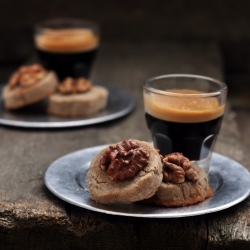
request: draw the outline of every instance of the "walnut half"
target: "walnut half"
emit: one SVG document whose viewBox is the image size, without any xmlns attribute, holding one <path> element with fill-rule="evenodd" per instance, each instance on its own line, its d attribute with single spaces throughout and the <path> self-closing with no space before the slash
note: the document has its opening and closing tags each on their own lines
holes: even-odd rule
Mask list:
<svg viewBox="0 0 250 250">
<path fill-rule="evenodd" d="M 24 88 L 32 86 L 35 84 L 45 76 L 47 72 L 42 66 L 38 64 L 34 64 L 34 65 L 27 66 L 23 66 L 18 69 L 18 71 L 13 74 L 10 79 L 8 83 L 8 86 L 12 89 L 16 87 L 17 86 L 23 87 Z"/>
<path fill-rule="evenodd" d="M 91 82 L 86 79 L 82 77 L 77 79 L 74 79 L 70 77 L 68 77 L 64 79 L 58 87 L 59 92 L 62 94 L 66 95 L 70 94 L 83 93 L 89 91 L 91 88 L 92 87 Z"/>
<path fill-rule="evenodd" d="M 103 155 L 100 161 L 100 167 L 104 170 L 106 170 L 110 178 L 115 181 L 122 181 L 126 179 L 132 178 L 141 170 L 148 164 L 149 153 L 145 149 L 141 147 L 135 142 L 131 140 L 126 140 L 114 146 L 109 146 Z"/>
<path fill-rule="evenodd" d="M 198 180 L 198 176 L 196 171 L 192 168 L 192 166 L 188 158 L 184 157 L 181 153 L 176 152 L 168 155 L 163 158 L 163 181 L 165 182 L 182 183 L 185 181 L 185 177 L 189 180 L 195 182 Z"/>
</svg>

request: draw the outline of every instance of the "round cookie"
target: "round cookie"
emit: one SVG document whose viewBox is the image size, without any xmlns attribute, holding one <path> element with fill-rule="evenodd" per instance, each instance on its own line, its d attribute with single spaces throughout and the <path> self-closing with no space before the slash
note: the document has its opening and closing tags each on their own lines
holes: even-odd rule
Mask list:
<svg viewBox="0 0 250 250">
<path fill-rule="evenodd" d="M 132 178 L 127 179 L 120 181 L 121 180 L 116 181 L 112 180 L 107 173 L 107 171 L 102 169 L 100 162 L 102 157 L 108 148 L 106 148 L 99 152 L 92 160 L 90 164 L 89 171 L 87 176 L 87 180 L 89 185 L 89 191 L 92 199 L 100 203 L 106 204 L 113 203 L 125 203 L 138 201 L 149 198 L 156 192 L 162 181 L 162 164 L 160 156 L 156 149 L 149 143 L 147 142 L 136 140 L 130 140 L 128 141 L 136 142 L 142 149 L 147 151 L 149 155 L 147 165 L 141 170 Z M 118 144 L 114 144 L 110 146 L 115 146 Z"/>
<path fill-rule="evenodd" d="M 57 76 L 56 76 L 54 72 L 48 72 L 43 78 L 33 85 L 24 88 L 17 86 L 19 87 L 12 88 L 8 85 L 4 87 L 2 96 L 3 96 L 4 101 L 4 105 L 6 109 L 17 109 L 39 101 L 45 98 L 54 92 L 57 86 L 58 82 Z"/>
<path fill-rule="evenodd" d="M 198 181 L 194 182 L 185 179 L 185 182 L 177 184 L 169 182 L 162 182 L 155 195 L 145 202 L 154 203 L 168 207 L 176 207 L 190 205 L 200 202 L 212 196 L 213 190 L 209 187 L 208 178 L 205 172 L 201 167 L 195 165 L 191 165 L 196 171 L 198 175 Z"/>
<path fill-rule="evenodd" d="M 106 88 L 99 86 L 93 86 L 89 92 L 66 95 L 60 93 L 56 93 L 50 96 L 49 99 L 47 111 L 50 114 L 60 116 L 66 116 L 70 117 L 77 116 L 87 116 L 95 114 L 106 107 L 108 99 L 108 91 Z"/>
</svg>

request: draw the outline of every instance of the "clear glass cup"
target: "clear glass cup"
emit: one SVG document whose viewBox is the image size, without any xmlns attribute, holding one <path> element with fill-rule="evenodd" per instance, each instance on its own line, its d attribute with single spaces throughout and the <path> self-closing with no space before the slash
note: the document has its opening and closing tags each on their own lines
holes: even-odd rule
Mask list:
<svg viewBox="0 0 250 250">
<path fill-rule="evenodd" d="M 75 78 L 82 77 L 89 78 L 92 66 L 99 47 L 100 37 L 100 32 L 99 25 L 95 22 L 86 20 L 67 18 L 55 19 L 47 20 L 37 23 L 34 27 L 34 41 L 36 50 L 41 62 L 46 69 L 55 71 L 58 75 L 60 80 L 62 80 L 66 77 L 71 77 Z"/>
<path fill-rule="evenodd" d="M 161 154 L 165 155 L 174 152 L 180 152 L 186 157 L 194 163 L 202 167 L 208 174 L 211 157 L 218 134 L 220 130 L 226 103 L 227 87 L 223 82 L 207 77 L 195 75 L 181 74 L 174 74 L 172 75 L 164 75 L 151 78 L 145 82 L 143 92 L 144 100 L 145 114 L 147 125 L 152 135 L 154 146 L 159 149 Z"/>
</svg>

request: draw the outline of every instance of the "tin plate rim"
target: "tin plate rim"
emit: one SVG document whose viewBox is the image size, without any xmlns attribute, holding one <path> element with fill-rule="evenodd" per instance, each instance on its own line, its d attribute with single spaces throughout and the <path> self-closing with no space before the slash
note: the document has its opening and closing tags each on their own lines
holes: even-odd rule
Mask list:
<svg viewBox="0 0 250 250">
<path fill-rule="evenodd" d="M 2 125 L 18 127 L 29 128 L 63 128 L 83 126 L 91 125 L 109 121 L 120 118 L 130 113 L 134 109 L 135 105 L 135 101 L 131 94 L 123 90 L 113 86 L 104 84 L 94 83 L 94 85 L 102 86 L 106 87 L 109 91 L 110 95 L 109 94 L 108 104 L 106 109 L 93 116 L 85 117 L 66 118 L 53 116 L 39 110 L 45 104 L 41 102 L 37 104 L 31 106 L 31 112 L 27 107 L 19 111 L 9 111 L 4 109 L 3 100 L 1 96 L 1 85 L 0 88 L 0 124 Z"/>
</svg>

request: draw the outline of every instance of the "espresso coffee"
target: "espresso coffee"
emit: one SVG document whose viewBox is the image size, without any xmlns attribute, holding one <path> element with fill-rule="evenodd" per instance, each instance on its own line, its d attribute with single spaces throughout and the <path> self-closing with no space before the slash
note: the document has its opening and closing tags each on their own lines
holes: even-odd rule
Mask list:
<svg viewBox="0 0 250 250">
<path fill-rule="evenodd" d="M 207 158 L 212 151 L 220 129 L 224 111 L 224 105 L 219 107 L 217 99 L 212 97 L 200 99 L 199 98 L 185 97 L 181 98 L 174 96 L 165 96 L 155 95 L 151 93 L 151 95 L 144 94 L 144 102 L 146 114 L 145 113 L 147 125 L 152 135 L 154 143 L 156 148 L 160 149 L 161 154 L 165 155 L 174 152 L 180 152 L 194 162 Z M 184 93 L 199 93 L 191 90 L 173 90 L 173 92 Z"/>
<path fill-rule="evenodd" d="M 213 120 L 197 123 L 186 123 L 170 122 L 159 119 L 146 113 L 146 119 L 147 125 L 152 135 L 154 143 L 156 148 L 160 149 L 160 153 L 164 155 L 169 154 L 173 152 L 180 152 L 191 160 L 200 160 L 205 158 L 209 155 L 209 151 L 214 149 L 213 148 L 219 132 L 222 120 L 222 116 Z"/>
<path fill-rule="evenodd" d="M 99 37 L 94 34 L 90 29 L 78 28 L 72 29 L 49 30 L 41 34 L 37 34 L 35 38 L 36 49 L 41 61 L 45 68 L 49 70 L 53 70 L 57 73 L 60 80 L 63 80 L 64 78 L 69 76 L 75 78 L 82 77 L 89 78 L 91 67 L 96 55 L 98 49 L 99 43 Z"/>
</svg>

